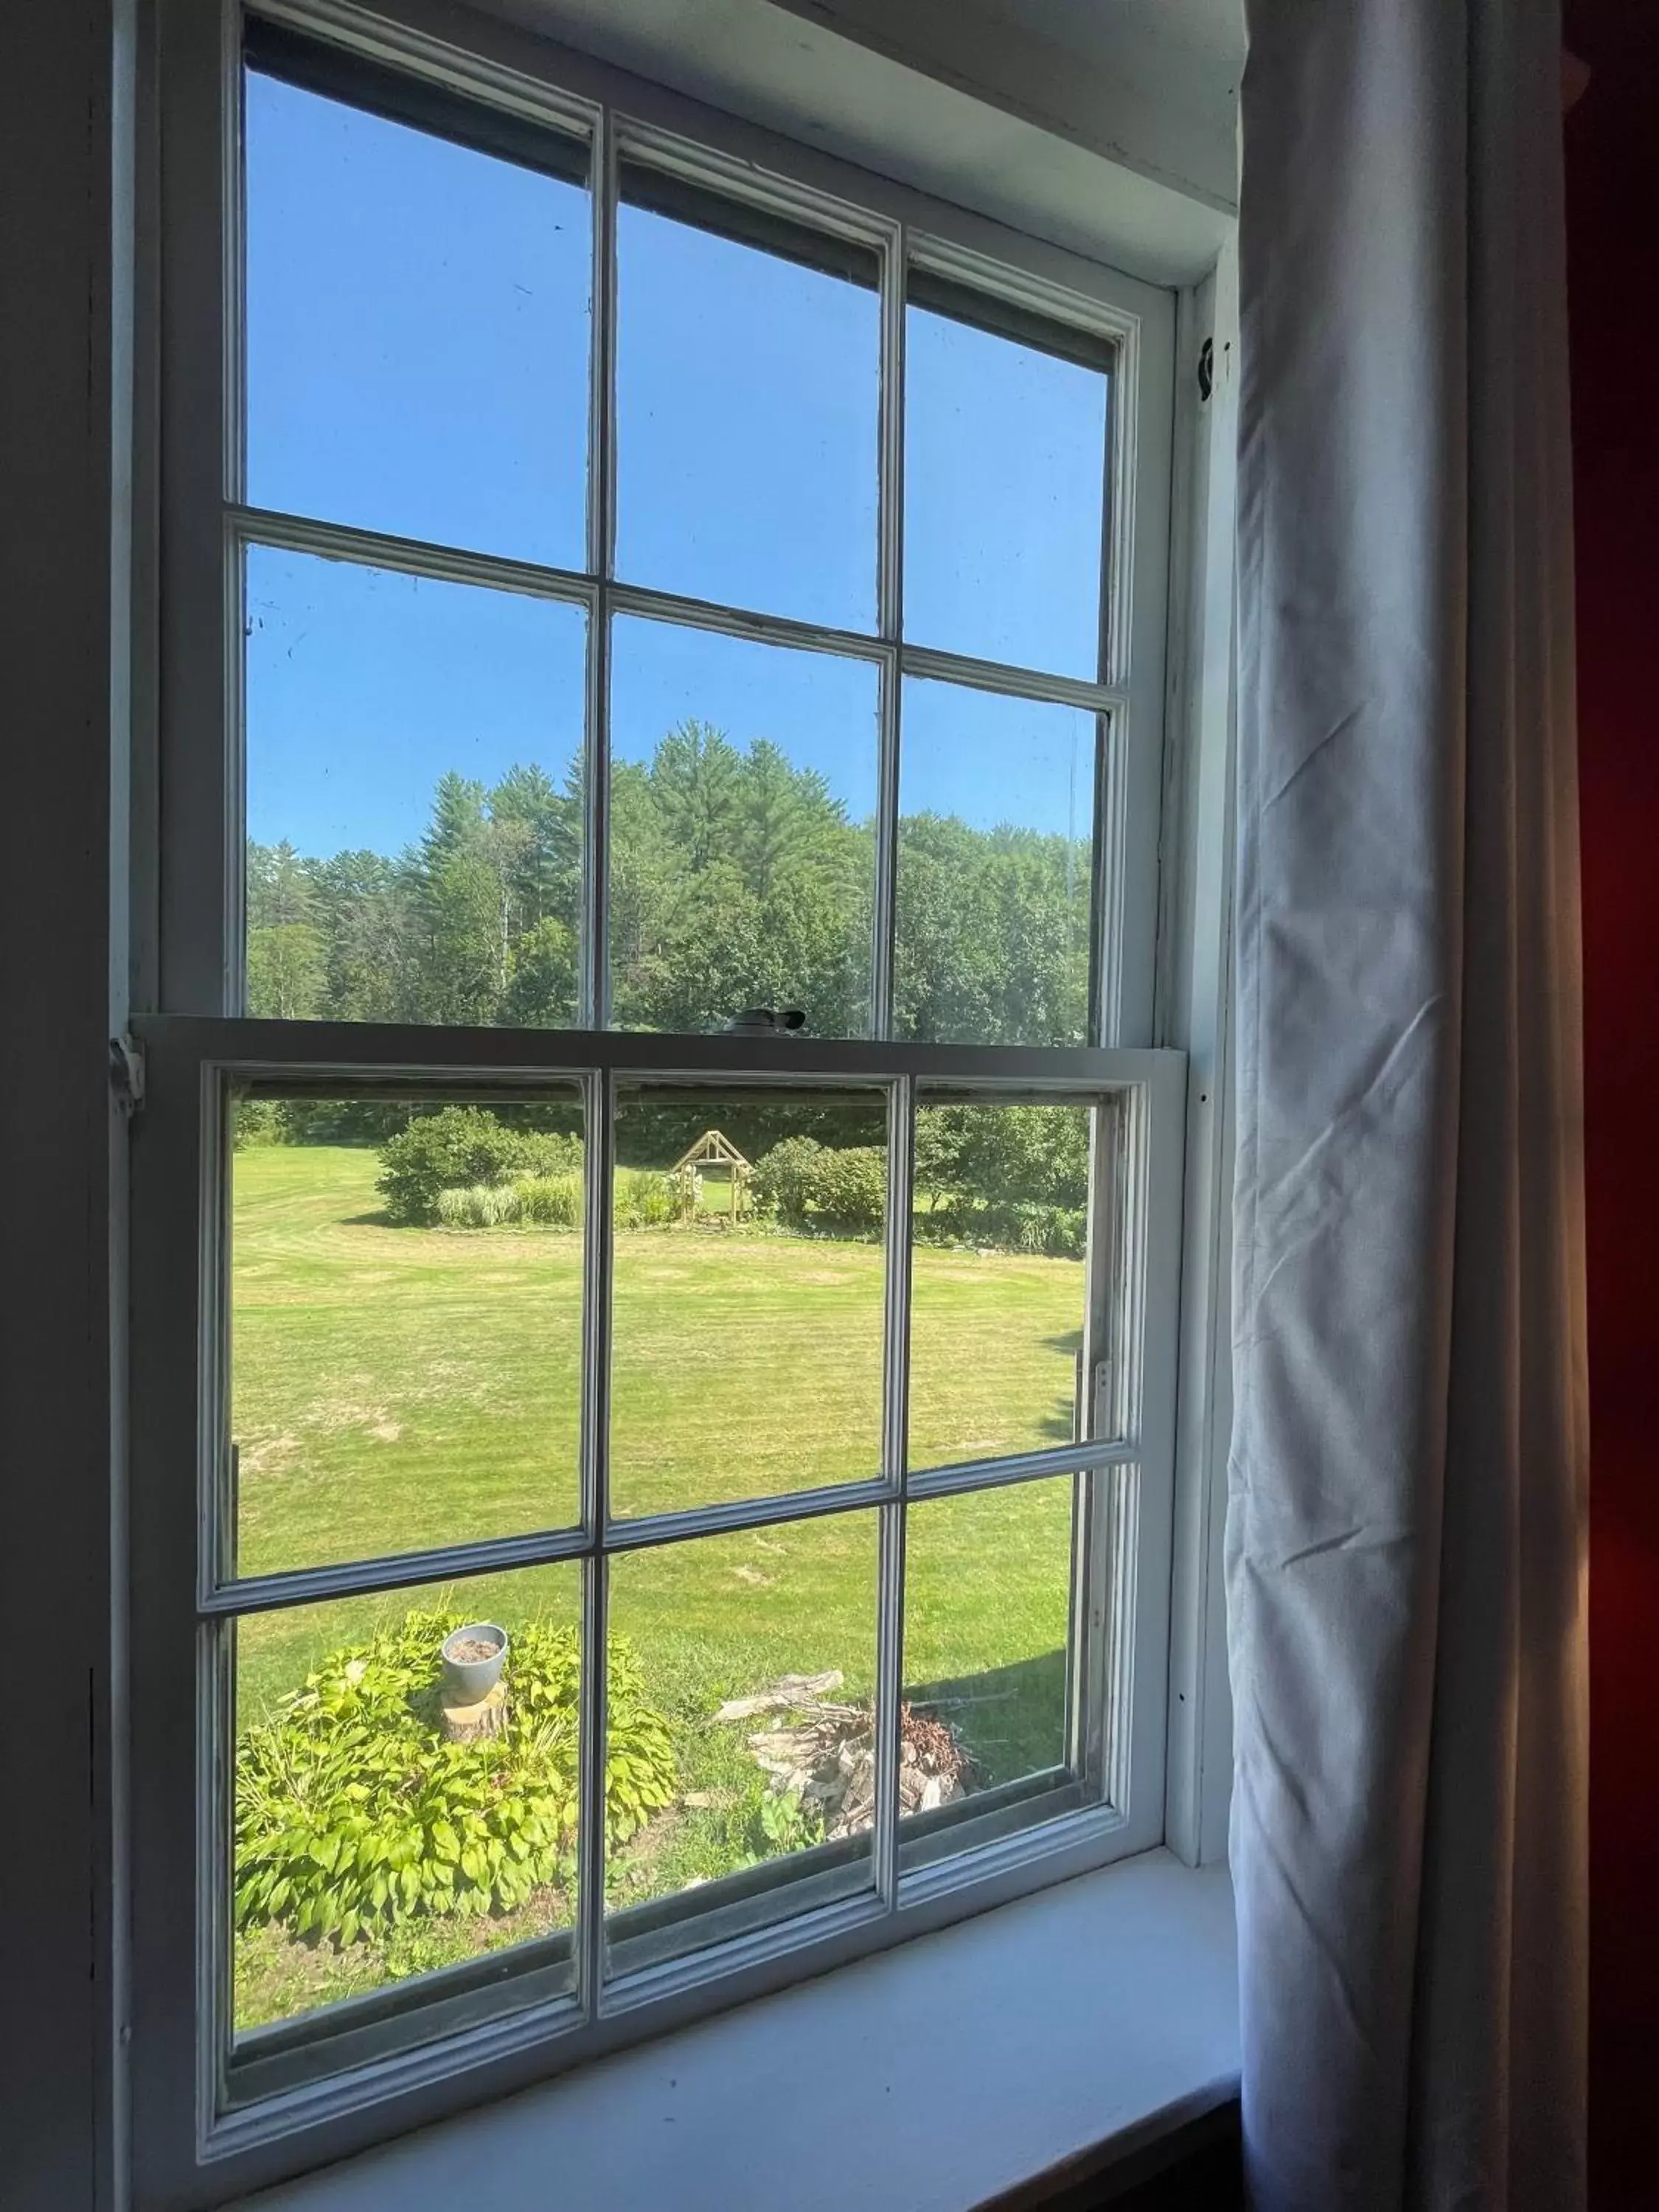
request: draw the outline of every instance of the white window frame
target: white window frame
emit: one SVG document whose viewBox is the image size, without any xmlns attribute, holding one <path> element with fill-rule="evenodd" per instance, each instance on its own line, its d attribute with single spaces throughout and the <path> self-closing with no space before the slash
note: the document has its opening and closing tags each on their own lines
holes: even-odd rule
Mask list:
<svg viewBox="0 0 1659 2212">
<path fill-rule="evenodd" d="M 882 670 L 883 789 L 896 793 L 898 676 L 906 670 L 1093 708 L 1113 717 L 1112 775 L 1097 828 L 1115 899 L 1091 1045 L 1072 1050 L 797 1041 L 787 1054 L 788 1080 L 882 1082 L 892 1102 L 889 1282 L 905 1279 L 907 1138 L 918 1087 L 946 1081 L 1115 1101 L 1134 1279 L 1117 1285 L 1114 1403 L 1084 1446 L 1034 1458 L 1077 1465 L 1120 1528 L 1112 1691 L 1119 1766 L 1096 1804 L 899 1879 L 890 1801 L 869 1905 L 799 1918 L 617 1984 L 597 1977 L 598 1822 L 583 1850 L 586 1944 L 577 2003 L 458 2006 L 435 2040 L 360 2045 L 344 2070 L 301 2072 L 232 2097 L 224 2067 L 222 1847 L 225 1745 L 201 1717 L 223 1707 L 222 1618 L 271 1595 L 219 1573 L 222 1463 L 216 1451 L 216 1277 L 227 1084 L 240 1073 L 515 1085 L 577 1073 L 592 1094 L 636 1072 L 774 1081 L 787 1071 L 766 1041 L 635 1037 L 595 1029 L 533 1034 L 252 1022 L 240 1016 L 241 793 L 239 536 L 495 583 L 514 565 L 241 508 L 237 238 L 240 9 L 216 0 L 162 0 L 163 710 L 154 840 L 137 840 L 134 1028 L 148 1068 L 133 1155 L 133 1645 L 135 1665 L 133 2163 L 138 2203 L 196 2208 L 1155 1843 L 1178 1829 L 1193 1791 L 1166 1767 L 1173 1524 L 1209 1477 L 1176 1467 L 1183 1162 L 1194 1143 L 1184 1054 L 1167 1048 L 1174 902 L 1191 900 L 1159 842 L 1188 816 L 1187 775 L 1164 750 L 1176 297 L 523 35 L 430 4 L 398 21 L 325 0 L 270 0 L 258 11 L 532 118 L 591 131 L 607 177 L 623 145 L 823 225 L 843 221 L 884 254 L 884 362 L 890 396 L 902 343 L 903 257 L 1079 321 L 1115 345 L 1107 649 L 1098 684 L 993 668 L 900 642 L 898 517 L 884 515 L 878 634 L 837 642 L 805 625 L 619 585 L 609 573 L 614 488 L 594 470 L 587 574 L 520 573 L 513 584 L 588 607 L 590 728 L 604 730 L 604 617 L 611 607 L 866 659 Z M 433 1572 L 599 1554 L 592 1510 L 578 1540 L 457 1547 Z M 901 1457 L 836 1508 L 878 1506 L 890 1560 L 905 1498 L 930 1493 Z M 589 867 L 584 1018 L 603 1013 L 603 872 Z M 878 1016 L 890 1004 L 892 839 L 887 836 L 875 970 Z M 595 316 L 594 450 L 610 451 L 608 319 Z M 883 1605 L 882 1708 L 895 1710 L 901 1655 L 890 1602 Z M 369 1583 L 323 1571 L 286 1578 L 278 1601 Z M 603 1146 L 595 1146 L 589 1243 L 604 1271 Z M 902 482 L 902 425 L 890 398 L 881 430 L 889 483 Z M 600 268 L 609 267 L 611 193 L 593 194 Z M 167 1814 L 182 1796 L 200 1808 L 191 1852 Z M 603 1609 L 589 1595 L 584 1656 L 603 1648 Z M 735 1508 L 729 1526 L 785 1518 L 792 1507 Z M 589 757 L 590 806 L 603 808 L 602 747 Z M 1207 953 L 1184 939 L 1176 956 L 1196 974 Z"/>
</svg>

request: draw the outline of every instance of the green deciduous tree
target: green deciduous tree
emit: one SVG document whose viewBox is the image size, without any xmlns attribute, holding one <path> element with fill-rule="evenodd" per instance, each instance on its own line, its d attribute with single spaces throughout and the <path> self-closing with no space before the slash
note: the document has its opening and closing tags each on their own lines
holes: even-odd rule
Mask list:
<svg viewBox="0 0 1659 2212">
<path fill-rule="evenodd" d="M 710 725 L 690 720 L 664 735 L 647 760 L 615 764 L 609 794 L 609 930 L 613 1017 L 626 1026 L 692 1032 L 719 1027 L 745 1005 L 801 1006 L 817 1035 L 858 1035 L 867 1030 L 875 850 L 873 825 L 852 820 L 821 774 L 793 765 L 782 744 L 763 738 L 741 749 Z M 553 1027 L 575 1019 L 582 908 L 584 782 L 579 753 L 561 785 L 538 765 L 514 765 L 494 786 L 451 772 L 439 779 L 425 835 L 403 854 L 355 851 L 306 858 L 287 845 L 248 847 L 248 966 L 252 1010 L 276 1016 Z M 954 817 L 919 813 L 900 824 L 895 1012 L 900 1034 L 943 1040 L 1076 1042 L 1087 1032 L 1089 851 L 1086 842 L 1012 828 L 980 831 Z"/>
</svg>

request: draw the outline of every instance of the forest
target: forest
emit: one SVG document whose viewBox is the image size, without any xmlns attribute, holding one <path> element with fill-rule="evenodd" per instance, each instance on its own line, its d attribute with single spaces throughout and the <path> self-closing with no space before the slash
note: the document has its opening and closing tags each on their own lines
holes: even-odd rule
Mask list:
<svg viewBox="0 0 1659 2212">
<path fill-rule="evenodd" d="M 821 775 L 793 765 L 781 746 L 763 738 L 740 747 L 711 726 L 689 720 L 662 737 L 648 761 L 614 763 L 609 791 L 611 1018 L 625 1028 L 693 1033 L 715 1029 L 745 1005 L 799 1006 L 817 1036 L 867 1035 L 876 832 L 871 820 L 854 821 Z M 559 782 L 538 766 L 514 766 L 493 786 L 450 771 L 439 780 L 424 835 L 404 851 L 302 854 L 287 842 L 247 847 L 248 1010 L 264 1017 L 536 1027 L 569 1026 L 576 1018 L 584 799 L 580 753 Z M 1089 986 L 1090 842 L 1016 827 L 975 828 L 953 815 L 916 811 L 898 823 L 895 1032 L 932 1041 L 1063 1044 L 1084 1042 Z"/>
</svg>

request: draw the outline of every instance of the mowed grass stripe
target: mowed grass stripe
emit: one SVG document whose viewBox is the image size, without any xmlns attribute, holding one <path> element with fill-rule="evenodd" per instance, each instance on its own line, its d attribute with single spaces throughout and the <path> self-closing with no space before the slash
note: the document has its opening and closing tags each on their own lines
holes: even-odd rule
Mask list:
<svg viewBox="0 0 1659 2212">
<path fill-rule="evenodd" d="M 345 1146 L 267 1146 L 236 1156 L 234 1242 L 234 1430 L 240 1454 L 240 1561 L 252 1573 L 520 1532 L 574 1517 L 579 1415 L 580 1237 L 568 1232 L 396 1229 L 380 1220 L 374 1150 Z M 869 1474 L 876 1463 L 884 1268 L 878 1246 L 712 1232 L 653 1231 L 617 1238 L 613 1499 L 619 1510 L 659 1510 Z M 919 1462 L 1048 1441 L 1069 1414 L 1083 1270 L 1076 1261 L 921 1249 L 915 1254 L 912 1456 Z M 874 1597 L 862 1565 L 867 1535 L 838 1517 L 811 1528 L 752 1531 L 718 1553 L 704 1542 L 626 1561 L 629 1617 L 655 1607 L 653 1641 L 676 1680 L 713 1680 L 690 1657 L 700 1641 L 723 1652 L 719 1671 L 817 1672 L 870 1637 Z M 936 1518 L 909 1610 L 915 1682 L 1030 1660 L 1063 1643 L 1068 1481 L 965 1500 Z M 336 1601 L 246 1621 L 240 1632 L 244 1698 L 260 1704 L 299 1683 L 318 1655 L 410 1601 L 401 1595 Z M 466 1609 L 575 1617 L 577 1577 L 538 1578 L 507 1575 L 456 1591 Z"/>
</svg>

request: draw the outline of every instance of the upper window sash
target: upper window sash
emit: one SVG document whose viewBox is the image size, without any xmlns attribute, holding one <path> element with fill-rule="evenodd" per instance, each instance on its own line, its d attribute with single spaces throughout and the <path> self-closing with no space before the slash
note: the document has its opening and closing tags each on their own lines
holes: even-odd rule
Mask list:
<svg viewBox="0 0 1659 2212">
<path fill-rule="evenodd" d="M 493 110 L 468 136 L 488 139 L 500 115 L 514 143 L 526 129 L 556 141 L 559 166 L 591 133 L 598 301 L 611 311 L 619 172 L 648 174 L 689 213 L 711 193 L 739 228 L 839 242 L 835 253 L 876 258 L 882 295 L 881 509 L 877 635 L 871 639 L 647 590 L 614 574 L 615 331 L 612 311 L 593 316 L 586 563 L 578 570 L 518 571 L 501 584 L 582 602 L 592 626 L 586 687 L 588 848 L 579 1021 L 605 1018 L 604 704 L 611 615 L 624 611 L 868 659 L 882 694 L 872 1016 L 877 1035 L 892 1021 L 898 698 L 904 676 L 1111 710 L 1108 771 L 1097 828 L 1097 866 L 1112 896 L 1096 931 L 1097 1040 L 1132 1043 L 1152 1034 L 1170 432 L 1170 297 L 600 69 L 562 55 L 556 86 L 538 42 L 489 34 L 512 60 L 483 64 L 343 8 L 270 7 L 292 50 L 324 57 L 416 84 L 416 99 Z M 169 10 L 167 87 L 180 112 L 166 181 L 172 195 L 167 393 L 172 418 L 165 593 L 169 685 L 163 774 L 159 953 L 139 1001 L 190 1012 L 235 1012 L 241 1005 L 241 618 L 231 552 L 243 543 L 329 539 L 327 525 L 250 512 L 241 502 L 240 219 L 226 220 L 207 177 L 239 178 L 240 47 L 232 11 L 210 37 L 204 11 Z M 907 272 L 912 303 L 937 311 L 969 299 L 1011 336 L 1039 317 L 1053 338 L 1071 330 L 1080 355 L 1113 362 L 1103 668 L 1092 680 L 1060 678 L 900 640 L 903 453 L 901 388 Z M 356 557 L 425 571 L 431 549 L 356 533 Z M 490 562 L 446 547 L 440 571 L 484 582 Z M 216 445 L 226 472 L 209 490 Z"/>
</svg>

